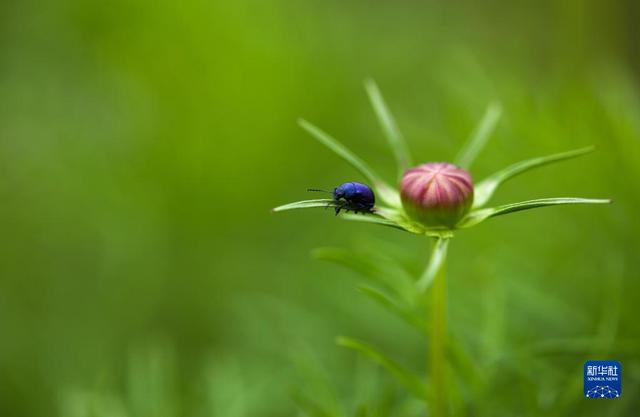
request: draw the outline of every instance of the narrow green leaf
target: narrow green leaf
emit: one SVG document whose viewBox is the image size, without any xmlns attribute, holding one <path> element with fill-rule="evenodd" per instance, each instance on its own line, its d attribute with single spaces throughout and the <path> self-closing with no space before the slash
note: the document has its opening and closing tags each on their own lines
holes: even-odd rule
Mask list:
<svg viewBox="0 0 640 417">
<path fill-rule="evenodd" d="M 304 383 L 299 385 L 293 392 L 295 399 L 301 401 L 297 404 L 310 413 L 309 417 L 346 417 L 342 404 L 335 390 L 334 380 L 317 355 L 317 351 L 309 345 L 304 343 L 294 343 L 295 346 L 290 346 L 291 351 L 289 356 L 292 360 L 299 378 Z"/>
<path fill-rule="evenodd" d="M 411 302 L 414 298 L 414 281 L 410 274 L 393 260 L 389 257 L 381 255 L 375 256 L 369 253 L 339 248 L 325 247 L 327 248 L 317 248 L 312 252 L 312 256 L 317 259 L 333 262 L 352 270 L 360 274 L 375 284 L 380 285 L 392 291 L 406 302 Z"/>
<path fill-rule="evenodd" d="M 366 163 L 338 141 L 330 135 L 304 119 L 299 119 L 299 125 L 313 137 L 334 152 L 361 173 L 371 184 L 380 198 L 388 204 L 398 208 L 401 205 L 398 192 L 383 181 L 380 178 Z"/>
<path fill-rule="evenodd" d="M 488 202 L 493 195 L 498 186 L 507 180 L 534 168 L 549 164 L 555 162 L 561 161 L 577 157 L 592 152 L 595 148 L 591 146 L 547 156 L 534 158 L 516 163 L 504 169 L 493 174 L 476 185 L 474 189 L 474 201 L 473 208 L 481 207 Z"/>
<path fill-rule="evenodd" d="M 360 214 L 346 213 L 340 215 L 341 219 L 352 221 L 362 222 L 380 225 L 394 228 L 405 231 L 409 231 L 403 227 L 399 224 L 391 220 L 388 220 L 374 214 Z"/>
<path fill-rule="evenodd" d="M 370 79 L 365 81 L 365 88 L 380 125 L 384 132 L 387 140 L 393 152 L 397 162 L 399 170 L 399 176 L 401 177 L 406 169 L 408 169 L 412 164 L 409 150 L 403 137 L 399 130 L 394 118 L 388 108 L 377 85 L 374 80 Z"/>
<path fill-rule="evenodd" d="M 384 368 L 399 382 L 403 385 L 415 396 L 426 401 L 427 397 L 427 386 L 418 376 L 406 370 L 387 356 L 366 343 L 347 337 L 338 337 L 336 341 L 338 345 L 354 350 L 358 352 Z"/>
<path fill-rule="evenodd" d="M 396 300 L 389 294 L 379 289 L 364 285 L 362 285 L 357 287 L 359 291 L 383 307 L 388 311 L 408 324 L 416 328 L 421 332 L 426 334 L 427 328 L 427 322 L 421 318 L 410 305 L 404 303 L 400 300 Z"/>
<path fill-rule="evenodd" d="M 455 164 L 463 168 L 468 169 L 485 146 L 499 119 L 502 113 L 502 109 L 499 103 L 495 102 L 489 105 L 486 110 L 483 117 L 478 125 L 473 132 L 469 139 L 455 159 Z"/>
<path fill-rule="evenodd" d="M 457 227 L 460 228 L 467 228 L 476 225 L 489 218 L 520 211 L 555 205 L 576 204 L 607 204 L 612 202 L 608 199 L 596 199 L 574 198 L 548 198 L 531 200 L 503 205 L 492 208 L 481 209 L 473 211 L 466 216 Z"/>
<path fill-rule="evenodd" d="M 345 220 L 362 222 L 380 225 L 394 228 L 405 231 L 411 231 L 392 220 L 387 219 L 375 213 L 342 213 L 338 216 Z M 331 199 L 315 199 L 313 200 L 305 200 L 291 203 L 276 207 L 272 209 L 272 212 L 277 212 L 300 209 L 317 208 L 322 208 L 335 207 L 336 203 Z"/>
<path fill-rule="evenodd" d="M 422 235 L 425 234 L 429 235 L 431 232 L 422 225 L 412 220 L 407 217 L 403 210 L 391 208 L 383 207 L 379 207 L 375 209 L 375 213 L 379 216 L 391 222 L 396 224 L 404 230 L 413 233 Z"/>
<path fill-rule="evenodd" d="M 332 206 L 335 206 L 335 202 L 331 199 L 315 199 L 311 200 L 305 200 L 291 203 L 279 206 L 272 209 L 273 212 L 277 212 L 297 209 L 318 208 L 324 208 Z"/>
<path fill-rule="evenodd" d="M 449 239 L 445 238 L 440 238 L 436 240 L 429 262 L 425 271 L 421 277 L 417 282 L 416 285 L 419 291 L 423 293 L 428 289 L 439 270 L 443 265 L 446 257 Z"/>
<path fill-rule="evenodd" d="M 479 363 L 472 358 L 472 356 L 464 346 L 453 337 L 448 339 L 447 350 L 447 356 L 458 373 L 465 381 L 469 389 L 470 389 L 477 394 L 482 386 L 491 382 L 488 378 L 488 373 L 481 372 Z"/>
</svg>

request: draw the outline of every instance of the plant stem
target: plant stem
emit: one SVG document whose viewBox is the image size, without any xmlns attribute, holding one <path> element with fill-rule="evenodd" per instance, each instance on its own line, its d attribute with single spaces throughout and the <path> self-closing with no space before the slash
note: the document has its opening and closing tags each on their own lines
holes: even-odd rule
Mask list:
<svg viewBox="0 0 640 417">
<path fill-rule="evenodd" d="M 430 369 L 431 375 L 430 382 L 433 388 L 432 393 L 433 393 L 432 404 L 433 409 L 431 414 L 435 417 L 446 417 L 448 413 L 447 376 L 446 348 L 447 344 L 447 298 L 445 270 L 445 264 L 448 242 L 448 238 L 438 238 L 435 244 L 434 253 L 438 253 L 442 258 L 435 273 L 431 287 L 431 301 L 430 305 L 431 325 Z"/>
</svg>

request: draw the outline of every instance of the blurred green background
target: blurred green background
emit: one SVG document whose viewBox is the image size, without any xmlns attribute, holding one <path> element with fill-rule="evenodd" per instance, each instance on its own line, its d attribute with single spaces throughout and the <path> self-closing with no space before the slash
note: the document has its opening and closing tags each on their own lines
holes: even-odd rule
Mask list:
<svg viewBox="0 0 640 417">
<path fill-rule="evenodd" d="M 393 256 L 415 275 L 426 265 L 428 241 L 398 231 L 342 221 L 321 210 L 271 215 L 270 207 L 308 197 L 306 187 L 329 187 L 360 176 L 295 125 L 301 115 L 336 136 L 391 180 L 396 170 L 361 84 L 367 76 L 376 79 L 417 160 L 451 160 L 492 99 L 501 101 L 505 112 L 491 142 L 471 171 L 476 180 L 520 159 L 596 144 L 597 153 L 528 174 L 505 185 L 496 196 L 497 203 L 549 196 L 612 197 L 614 205 L 552 208 L 499 218 L 459 235 L 450 247 L 449 287 L 451 326 L 475 360 L 489 365 L 492 390 L 483 398 L 466 398 L 465 415 L 586 415 L 635 416 L 640 405 L 639 250 L 640 104 L 638 92 L 640 7 L 636 1 L 333 1 L 156 1 L 4 0 L 0 5 L 0 415 L 4 417 L 302 416 L 295 400 L 307 395 L 335 411 L 327 415 L 352 416 L 358 398 L 384 398 L 387 404 L 370 415 L 403 416 L 422 415 L 391 377 L 334 344 L 334 335 L 347 334 L 368 340 L 417 373 L 426 368 L 426 341 L 354 290 L 357 276 L 334 265 L 312 261 L 309 250 L 319 246 L 341 246 Z M 625 366 L 621 400 L 588 402 L 582 398 L 582 363 L 587 359 L 618 359 Z"/>
</svg>

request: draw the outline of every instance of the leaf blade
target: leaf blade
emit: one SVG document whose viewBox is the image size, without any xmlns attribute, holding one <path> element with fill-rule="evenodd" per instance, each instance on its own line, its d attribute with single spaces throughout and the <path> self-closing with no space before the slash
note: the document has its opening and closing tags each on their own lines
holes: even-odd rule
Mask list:
<svg viewBox="0 0 640 417">
<path fill-rule="evenodd" d="M 383 207 L 375 208 L 375 212 L 378 216 L 396 224 L 403 229 L 409 232 L 417 234 L 428 234 L 429 230 L 422 225 L 408 218 L 405 214 L 403 210 L 396 209 Z"/>
<path fill-rule="evenodd" d="M 467 228 L 476 225 L 489 218 L 525 210 L 556 205 L 579 204 L 607 204 L 611 203 L 611 199 L 591 199 L 583 198 L 566 197 L 562 198 L 547 198 L 531 200 L 503 205 L 495 207 L 476 210 L 468 214 L 457 227 L 460 228 Z"/>
<path fill-rule="evenodd" d="M 379 123 L 394 154 L 398 167 L 400 176 L 412 165 L 410 153 L 405 140 L 397 125 L 395 119 L 389 109 L 377 85 L 373 79 L 368 79 L 364 82 L 366 91 Z"/>
<path fill-rule="evenodd" d="M 356 339 L 341 336 L 336 339 L 336 343 L 340 346 L 354 350 L 363 355 L 375 363 L 387 370 L 391 375 L 414 395 L 419 399 L 427 400 L 427 386 L 418 376 L 406 370 L 387 356 L 371 346 Z"/>
<path fill-rule="evenodd" d="M 381 286 L 391 291 L 407 302 L 413 301 L 414 285 L 413 277 L 400 265 L 391 258 L 383 255 L 374 256 L 370 253 L 334 247 L 315 248 L 312 252 L 313 258 L 335 263 L 356 272 L 365 278 L 369 279 L 374 285 Z"/>
<path fill-rule="evenodd" d="M 373 214 L 356 214 L 346 213 L 339 216 L 344 220 L 353 221 L 367 223 L 375 224 L 389 227 L 404 231 L 409 231 L 403 227 L 399 224 L 395 222 Z"/>
<path fill-rule="evenodd" d="M 449 239 L 443 238 L 438 238 L 435 244 L 426 269 L 423 274 L 417 282 L 416 285 L 418 289 L 421 293 L 425 293 L 433 281 L 436 275 L 442 267 L 445 261 L 448 247 Z"/>
<path fill-rule="evenodd" d="M 507 180 L 527 171 L 538 167 L 584 155 L 593 151 L 596 147 L 590 146 L 555 154 L 524 160 L 511 165 L 504 169 L 493 174 L 477 184 L 474 190 L 474 199 L 473 208 L 482 207 L 492 197 L 499 185 Z"/>
<path fill-rule="evenodd" d="M 319 142 L 324 145 L 335 153 L 348 163 L 364 176 L 371 184 L 378 194 L 386 203 L 395 207 L 400 207 L 399 193 L 383 181 L 365 162 L 349 149 L 330 135 L 311 123 L 303 119 L 299 119 L 298 124 L 308 133 Z"/>
<path fill-rule="evenodd" d="M 399 318 L 406 323 L 412 326 L 425 335 L 427 332 L 427 322 L 414 312 L 410 306 L 403 303 L 399 300 L 395 300 L 392 296 L 379 289 L 366 285 L 361 285 L 357 287 L 358 291 L 371 299 L 384 308 L 389 312 Z"/>
<path fill-rule="evenodd" d="M 335 202 L 331 199 L 314 199 L 310 200 L 304 200 L 286 204 L 276 207 L 271 210 L 273 212 L 279 212 L 297 209 L 318 208 L 324 208 L 328 207 L 335 206 Z"/>
<path fill-rule="evenodd" d="M 502 110 L 501 106 L 497 101 L 489 104 L 480 122 L 476 127 L 470 137 L 454 160 L 457 166 L 467 169 L 470 167 L 487 143 L 489 138 L 502 114 Z"/>
</svg>

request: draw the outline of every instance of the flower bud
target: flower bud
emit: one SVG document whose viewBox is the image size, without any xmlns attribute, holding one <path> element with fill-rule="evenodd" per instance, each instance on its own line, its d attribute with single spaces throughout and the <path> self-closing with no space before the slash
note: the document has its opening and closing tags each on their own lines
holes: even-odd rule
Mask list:
<svg viewBox="0 0 640 417">
<path fill-rule="evenodd" d="M 426 163 L 406 171 L 401 182 L 401 200 L 406 213 L 413 219 L 429 227 L 440 227 L 453 228 L 469 210 L 473 201 L 473 185 L 470 173 L 454 165 L 447 163 Z"/>
</svg>

